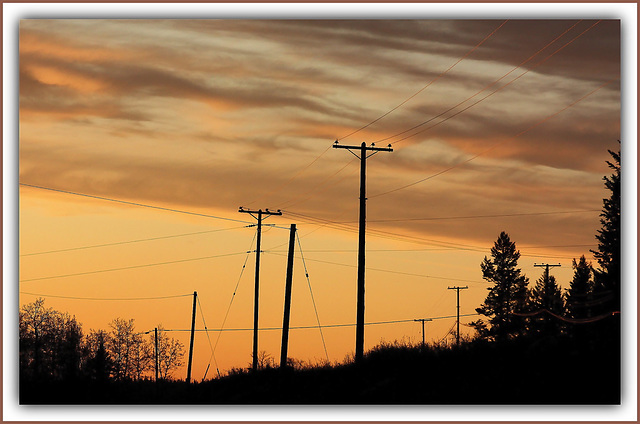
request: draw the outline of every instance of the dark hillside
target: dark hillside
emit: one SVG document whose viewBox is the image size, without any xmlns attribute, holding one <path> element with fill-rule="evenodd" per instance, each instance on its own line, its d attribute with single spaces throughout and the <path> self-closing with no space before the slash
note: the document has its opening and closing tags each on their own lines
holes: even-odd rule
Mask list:
<svg viewBox="0 0 640 424">
<path fill-rule="evenodd" d="M 367 354 L 363 363 L 358 366 L 354 364 L 282 370 L 268 367 L 253 374 L 246 371 L 237 371 L 227 376 L 186 387 L 184 382 L 164 382 L 157 387 L 150 381 L 91 384 L 81 381 L 46 385 L 23 382 L 21 389 L 21 403 L 32 404 L 325 404 L 577 404 L 617 404 L 620 400 L 620 356 L 615 343 L 579 341 L 572 337 L 539 339 L 525 338 L 500 343 L 481 341 L 464 342 L 460 347 L 424 347 L 395 344 L 378 346 Z"/>
</svg>

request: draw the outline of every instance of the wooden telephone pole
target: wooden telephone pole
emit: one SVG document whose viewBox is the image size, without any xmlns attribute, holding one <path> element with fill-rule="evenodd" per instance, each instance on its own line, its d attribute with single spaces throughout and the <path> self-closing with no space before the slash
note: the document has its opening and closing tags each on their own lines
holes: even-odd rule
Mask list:
<svg viewBox="0 0 640 424">
<path fill-rule="evenodd" d="M 196 311 L 197 293 L 198 292 L 194 291 L 193 296 L 192 320 L 191 326 L 190 343 L 189 357 L 188 362 L 187 377 L 186 381 L 188 385 L 191 380 L 192 361 L 193 355 L 193 351 L 195 331 L 195 321 Z"/>
<path fill-rule="evenodd" d="M 460 343 L 460 290 L 467 289 L 468 289 L 468 286 L 460 287 L 455 286 L 453 287 L 448 287 L 448 289 L 457 291 L 457 336 L 456 338 L 458 346 Z"/>
<path fill-rule="evenodd" d="M 426 345 L 425 344 L 425 321 L 432 321 L 432 319 L 414 319 L 415 322 L 421 322 L 422 324 L 422 346 Z"/>
<path fill-rule="evenodd" d="M 272 215 L 283 215 L 279 209 L 277 212 L 272 212 L 267 209 L 263 211 L 260 209 L 256 211 L 254 210 L 246 210 L 242 207 L 240 207 L 239 212 L 249 214 L 257 220 L 257 241 L 256 256 L 255 279 L 254 304 L 254 324 L 253 337 L 252 370 L 256 372 L 258 363 L 258 334 L 259 290 L 259 274 L 260 264 L 261 242 L 261 232 L 263 216 L 264 215 L 268 217 Z"/>
<path fill-rule="evenodd" d="M 283 324 L 282 337 L 281 354 L 280 367 L 285 368 L 287 364 L 288 340 L 290 317 L 290 309 L 292 293 L 292 285 L 295 241 L 296 224 L 291 224 L 290 231 L 290 236 L 289 240 L 287 269 L 285 287 L 285 296 L 284 307 Z"/>
<path fill-rule="evenodd" d="M 390 144 L 387 148 L 378 148 L 373 146 L 367 147 L 363 141 L 360 146 L 347 146 L 339 145 L 337 139 L 332 148 L 338 148 L 347 149 L 353 154 L 360 159 L 361 168 L 360 171 L 360 188 L 359 229 L 358 269 L 357 286 L 357 308 L 356 331 L 356 338 L 355 359 L 356 363 L 360 363 L 364 355 L 364 320 L 365 316 L 364 312 L 365 300 L 365 244 L 366 200 L 366 159 L 377 153 L 382 151 L 389 152 L 393 151 Z M 359 150 L 360 154 L 359 156 L 352 151 Z M 367 155 L 367 151 L 374 151 L 371 154 Z"/>
</svg>

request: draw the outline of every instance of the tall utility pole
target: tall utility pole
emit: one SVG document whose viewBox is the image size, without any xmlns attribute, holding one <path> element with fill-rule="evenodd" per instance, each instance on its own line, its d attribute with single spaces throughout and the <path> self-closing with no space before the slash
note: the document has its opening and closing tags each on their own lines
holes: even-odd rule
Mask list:
<svg viewBox="0 0 640 424">
<path fill-rule="evenodd" d="M 193 354 L 193 350 L 195 331 L 195 323 L 196 309 L 197 293 L 198 292 L 194 291 L 193 296 L 192 320 L 191 326 L 190 345 L 188 365 L 187 376 L 186 382 L 189 384 L 191 379 L 192 362 Z"/>
<path fill-rule="evenodd" d="M 425 321 L 432 321 L 432 319 L 414 319 L 415 322 L 422 322 L 422 344 L 424 347 L 425 343 Z"/>
<path fill-rule="evenodd" d="M 269 216 L 274 215 L 282 215 L 282 211 L 272 212 L 267 209 L 263 211 L 260 209 L 256 211 L 252 210 L 246 210 L 242 207 L 240 207 L 239 212 L 249 214 L 257 220 L 257 238 L 255 276 L 254 308 L 254 320 L 253 343 L 253 353 L 252 370 L 256 372 L 258 363 L 258 329 L 259 281 L 260 258 L 261 248 L 261 232 L 263 215 Z"/>
<path fill-rule="evenodd" d="M 356 331 L 356 338 L 355 359 L 356 363 L 360 363 L 364 355 L 364 320 L 365 316 L 364 312 L 365 298 L 365 244 L 366 200 L 366 159 L 381 151 L 392 152 L 391 144 L 386 148 L 377 148 L 372 144 L 369 148 L 363 141 L 360 146 L 347 146 L 339 145 L 337 139 L 332 148 L 348 149 L 353 154 L 360 159 L 361 168 L 360 173 L 360 189 L 359 228 L 358 270 L 357 285 L 357 308 Z M 359 150 L 360 154 L 359 156 L 352 151 Z M 368 150 L 374 153 L 367 155 Z"/>
<path fill-rule="evenodd" d="M 287 269 L 285 285 L 285 298 L 284 305 L 283 326 L 282 335 L 281 356 L 280 367 L 285 369 L 287 362 L 288 342 L 288 338 L 290 318 L 290 309 L 292 293 L 292 285 L 295 241 L 296 224 L 291 224 L 290 231 L 290 236 L 289 240 Z"/>
<path fill-rule="evenodd" d="M 457 345 L 461 344 L 460 343 L 460 290 L 467 289 L 468 289 L 468 286 L 461 287 L 455 286 L 453 287 L 448 287 L 448 289 L 457 291 Z"/>
</svg>

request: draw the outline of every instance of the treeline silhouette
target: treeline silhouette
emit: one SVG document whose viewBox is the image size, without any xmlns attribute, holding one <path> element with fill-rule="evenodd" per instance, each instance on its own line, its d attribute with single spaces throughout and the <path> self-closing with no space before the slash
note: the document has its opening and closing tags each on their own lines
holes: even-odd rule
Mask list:
<svg viewBox="0 0 640 424">
<path fill-rule="evenodd" d="M 86 336 L 74 316 L 46 307 L 44 299 L 38 298 L 35 302 L 22 306 L 19 315 L 19 375 L 21 386 L 21 400 L 23 393 L 29 399 L 28 390 L 52 384 L 78 385 L 93 384 L 97 387 L 102 386 L 109 382 L 128 382 L 150 380 L 157 370 L 159 380 L 171 380 L 173 371 L 183 365 L 184 347 L 181 342 L 168 336 L 161 325 L 158 326 L 156 339 L 155 331 L 137 332 L 134 319 L 116 318 L 109 323 L 110 331 L 92 329 Z M 43 396 L 55 395 L 43 393 Z"/>
<path fill-rule="evenodd" d="M 614 173 L 603 178 L 610 197 L 604 199 L 597 248 L 593 253 L 599 266 L 595 267 L 583 256 L 572 261 L 574 276 L 564 293 L 546 263 L 541 265 L 544 270 L 533 286 L 518 266 L 520 254 L 507 232 L 502 232 L 480 265 L 484 279 L 491 284 L 483 304 L 475 310 L 484 317 L 468 324 L 476 330 L 474 337 L 462 337 L 459 344 L 444 340 L 428 344 L 414 344 L 404 341 L 380 344 L 367 352 L 361 365 L 348 356 L 342 363 L 321 362 L 312 365 L 291 358 L 287 367 L 278 369 L 267 352 L 260 352 L 258 371 L 252 372 L 247 368 L 234 368 L 225 375 L 206 381 L 189 383 L 171 379 L 171 372 L 183 364 L 184 346 L 159 328 L 158 336 L 159 380 L 151 379 L 155 366 L 155 334 L 136 333 L 133 320 L 114 319 L 109 332 L 92 330 L 85 337 L 75 317 L 45 307 L 43 298 L 22 307 L 20 314 L 20 402 L 24 404 L 619 404 L 621 397 L 621 359 L 620 154 L 609 151 L 614 161 L 607 163 Z"/>
</svg>

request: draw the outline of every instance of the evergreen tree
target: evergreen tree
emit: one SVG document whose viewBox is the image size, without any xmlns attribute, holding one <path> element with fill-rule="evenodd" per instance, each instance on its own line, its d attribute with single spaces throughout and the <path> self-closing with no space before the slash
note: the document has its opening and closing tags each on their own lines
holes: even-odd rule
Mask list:
<svg viewBox="0 0 640 424">
<path fill-rule="evenodd" d="M 592 293 L 594 284 L 592 278 L 593 270 L 590 262 L 587 261 L 583 254 L 577 263 L 573 258 L 572 266 L 574 271 L 574 275 L 566 294 L 566 306 L 567 314 L 570 318 L 579 319 L 590 318 L 592 315 L 591 307 L 593 302 L 593 297 Z"/>
<path fill-rule="evenodd" d="M 530 301 L 531 309 L 536 312 L 541 311 L 543 312 L 535 316 L 531 321 L 531 329 L 535 332 L 543 333 L 546 335 L 557 333 L 561 328 L 559 320 L 550 314 L 561 316 L 564 314 L 564 301 L 561 290 L 554 276 L 549 274 L 549 269 L 545 268 L 543 274 L 536 282 L 536 284 L 531 291 Z"/>
<path fill-rule="evenodd" d="M 527 286 L 529 281 L 526 276 L 522 275 L 517 263 L 521 255 L 505 231 L 501 233 L 491 250 L 491 258 L 485 257 L 480 266 L 485 280 L 494 285 L 488 288 L 489 292 L 483 304 L 475 310 L 480 314 L 488 317 L 488 325 L 482 319 L 470 324 L 476 329 L 480 337 L 491 338 L 498 340 L 503 340 L 524 331 L 524 319 L 513 314 L 524 312 L 526 305 L 528 294 Z"/>
<path fill-rule="evenodd" d="M 611 193 L 609 198 L 603 199 L 603 209 L 600 215 L 602 227 L 596 236 L 598 243 L 598 251 L 592 251 L 599 264 L 599 268 L 594 270 L 595 293 L 613 293 L 613 300 L 609 306 L 608 312 L 619 311 L 620 307 L 621 254 L 620 219 L 621 204 L 620 191 L 621 178 L 620 173 L 620 152 L 616 153 L 609 150 L 614 162 L 607 161 L 608 166 L 613 170 L 612 175 L 603 177 L 606 187 Z"/>
<path fill-rule="evenodd" d="M 107 346 L 109 343 L 109 334 L 103 330 L 91 330 L 85 339 L 84 353 L 86 358 L 85 368 L 85 372 L 90 378 L 100 382 L 107 381 L 110 375 L 112 367 L 111 357 L 107 351 Z"/>
</svg>

